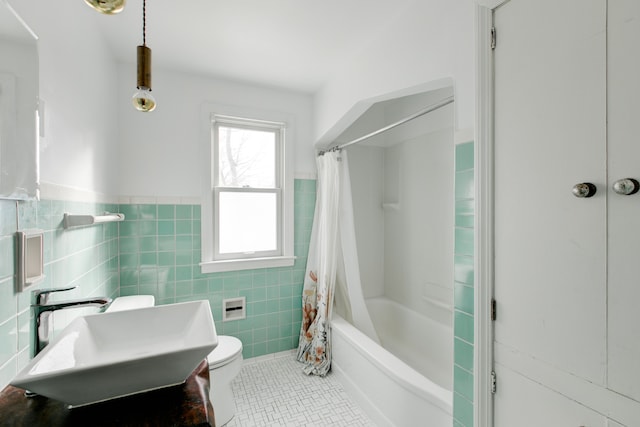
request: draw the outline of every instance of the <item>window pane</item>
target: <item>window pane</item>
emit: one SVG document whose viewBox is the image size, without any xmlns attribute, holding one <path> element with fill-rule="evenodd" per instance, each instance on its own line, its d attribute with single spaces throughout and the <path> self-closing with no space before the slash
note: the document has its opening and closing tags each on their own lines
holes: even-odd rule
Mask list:
<svg viewBox="0 0 640 427">
<path fill-rule="evenodd" d="M 246 129 L 226 126 L 218 126 L 218 159 L 219 167 L 218 186 L 231 187 L 274 188 L 276 184 L 276 164 L 275 160 L 276 148 L 276 133 L 272 131 L 266 131 Z"/>
<path fill-rule="evenodd" d="M 238 253 L 246 253 L 277 250 L 277 193 L 227 192 L 219 192 L 219 254 Z"/>
</svg>

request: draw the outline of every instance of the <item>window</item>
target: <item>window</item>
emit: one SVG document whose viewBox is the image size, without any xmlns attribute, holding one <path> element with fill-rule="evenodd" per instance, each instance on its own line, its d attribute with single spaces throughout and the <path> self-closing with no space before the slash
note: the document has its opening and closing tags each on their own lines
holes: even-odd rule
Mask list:
<svg viewBox="0 0 640 427">
<path fill-rule="evenodd" d="M 293 255 L 292 216 L 293 181 L 291 172 L 287 166 L 290 158 L 285 135 L 285 123 L 234 117 L 215 114 L 210 117 L 211 185 L 207 199 L 203 201 L 203 260 L 201 264 L 203 273 L 213 272 L 293 265 Z"/>
</svg>

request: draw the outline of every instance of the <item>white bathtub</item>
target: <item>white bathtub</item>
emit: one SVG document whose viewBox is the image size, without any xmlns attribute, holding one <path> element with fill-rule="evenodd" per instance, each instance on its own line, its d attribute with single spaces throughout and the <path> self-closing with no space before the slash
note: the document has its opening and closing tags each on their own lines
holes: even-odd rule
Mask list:
<svg viewBox="0 0 640 427">
<path fill-rule="evenodd" d="M 333 351 L 332 370 L 348 392 L 379 426 L 409 426 L 450 427 L 452 423 L 452 329 L 410 310 L 386 298 L 375 298 L 367 300 L 367 305 L 381 342 L 399 356 L 380 346 L 341 317 L 335 313 L 332 322 Z M 410 366 L 405 361 L 413 364 L 415 368 Z"/>
</svg>

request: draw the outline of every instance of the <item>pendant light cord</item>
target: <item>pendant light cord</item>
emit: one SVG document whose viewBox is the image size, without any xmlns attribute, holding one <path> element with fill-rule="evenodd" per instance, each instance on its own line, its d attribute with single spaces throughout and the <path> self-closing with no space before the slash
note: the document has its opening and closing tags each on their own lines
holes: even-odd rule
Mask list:
<svg viewBox="0 0 640 427">
<path fill-rule="evenodd" d="M 143 46 L 146 46 L 146 0 L 143 0 Z"/>
</svg>

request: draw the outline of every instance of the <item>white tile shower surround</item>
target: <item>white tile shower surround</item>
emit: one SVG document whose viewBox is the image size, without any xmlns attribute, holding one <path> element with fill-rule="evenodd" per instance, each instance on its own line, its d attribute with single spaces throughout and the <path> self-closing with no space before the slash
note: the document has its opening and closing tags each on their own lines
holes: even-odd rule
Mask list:
<svg viewBox="0 0 640 427">
<path fill-rule="evenodd" d="M 241 372 L 232 383 L 237 410 L 235 417 L 225 426 L 232 427 L 271 426 L 304 427 L 341 426 L 345 427 L 358 426 L 376 426 L 354 402 L 330 372 L 325 378 L 305 375 L 302 371 L 303 365 L 295 360 L 295 352 L 283 352 L 268 356 L 246 360 Z"/>
</svg>

